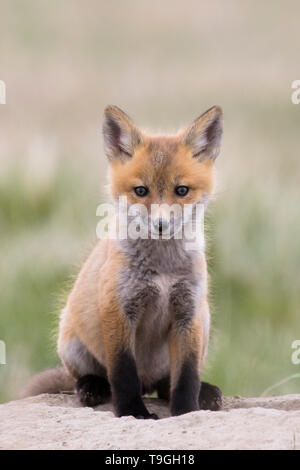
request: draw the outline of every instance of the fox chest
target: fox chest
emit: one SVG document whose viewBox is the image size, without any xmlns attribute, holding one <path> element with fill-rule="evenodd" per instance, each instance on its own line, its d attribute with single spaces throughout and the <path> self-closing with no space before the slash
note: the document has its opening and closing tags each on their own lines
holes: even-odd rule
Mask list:
<svg viewBox="0 0 300 470">
<path fill-rule="evenodd" d="M 124 279 L 120 287 L 120 298 L 122 309 L 124 313 L 132 323 L 139 327 L 143 324 L 147 325 L 149 334 L 152 329 L 157 333 L 163 330 L 167 330 L 172 322 L 187 322 L 192 318 L 199 300 L 201 288 L 201 279 L 190 273 L 183 275 L 172 273 L 145 273 L 142 276 L 128 272 L 124 274 Z"/>
<path fill-rule="evenodd" d="M 201 294 L 201 276 L 195 272 L 194 263 L 195 256 L 185 250 L 184 245 L 180 240 L 171 240 L 164 243 L 151 240 L 129 242 L 123 247 L 127 257 L 128 263 L 121 273 L 119 283 L 119 298 L 123 312 L 136 328 L 137 333 L 144 329 L 149 337 L 152 333 L 157 337 L 166 334 L 174 322 L 178 322 L 182 326 L 188 323 L 195 313 Z"/>
<path fill-rule="evenodd" d="M 124 313 L 132 324 L 135 332 L 134 339 L 134 348 L 138 374 L 144 386 L 150 389 L 152 384 L 169 373 L 169 363 L 168 336 L 173 323 L 177 321 L 180 326 L 188 324 L 194 314 L 196 306 L 196 286 L 194 282 L 174 275 L 164 274 L 154 274 L 146 279 L 128 284 L 126 289 L 122 289 L 121 300 Z"/>
</svg>

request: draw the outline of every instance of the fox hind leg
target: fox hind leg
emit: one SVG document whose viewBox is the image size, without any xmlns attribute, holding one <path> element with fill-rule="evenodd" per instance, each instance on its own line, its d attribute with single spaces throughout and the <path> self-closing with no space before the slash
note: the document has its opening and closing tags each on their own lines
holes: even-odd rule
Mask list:
<svg viewBox="0 0 300 470">
<path fill-rule="evenodd" d="M 73 376 L 77 378 L 75 389 L 82 405 L 86 406 L 93 407 L 106 402 L 111 398 L 111 391 L 109 382 L 107 376 L 106 368 L 92 355 L 81 341 L 77 338 L 73 338 L 65 349 L 63 356 L 63 361 Z"/>
<path fill-rule="evenodd" d="M 216 386 L 210 384 L 206 382 L 201 382 L 201 385 L 199 397 L 199 406 L 201 410 L 206 410 L 217 411 L 222 408 L 222 393 L 220 389 Z"/>
<path fill-rule="evenodd" d="M 222 393 L 220 389 L 216 386 L 206 382 L 201 382 L 201 386 L 199 396 L 199 406 L 200 410 L 206 410 L 217 411 L 222 408 Z M 154 386 L 154 388 L 157 392 L 158 398 L 168 401 L 170 400 L 170 376 L 166 376 L 159 380 Z"/>
<path fill-rule="evenodd" d="M 111 395 L 111 391 L 110 386 L 108 380 L 104 377 L 99 376 L 95 375 L 86 375 L 78 379 L 75 388 L 79 397 L 81 403 L 85 406 L 94 407 L 100 404 L 106 403 L 110 399 Z"/>
</svg>

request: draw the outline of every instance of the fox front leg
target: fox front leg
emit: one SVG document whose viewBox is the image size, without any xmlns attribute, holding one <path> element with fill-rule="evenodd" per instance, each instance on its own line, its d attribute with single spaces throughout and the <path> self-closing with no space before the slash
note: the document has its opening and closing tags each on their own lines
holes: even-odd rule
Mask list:
<svg viewBox="0 0 300 470">
<path fill-rule="evenodd" d="M 112 399 L 117 417 L 126 416 L 133 416 L 138 419 L 158 419 L 157 415 L 149 413 L 142 399 L 142 387 L 138 377 L 136 364 L 131 346 L 132 342 L 132 328 L 122 312 L 118 312 L 110 317 L 107 323 L 107 333 L 105 336 L 105 345 L 108 375 L 112 393 Z"/>
<path fill-rule="evenodd" d="M 121 350 L 115 357 L 115 362 L 110 371 L 110 379 L 112 390 L 113 401 L 116 413 L 118 417 L 131 415 L 138 419 L 158 419 L 157 415 L 149 413 L 143 402 L 141 393 L 142 393 L 141 383 L 138 377 L 135 361 L 132 353 L 128 350 Z"/>
<path fill-rule="evenodd" d="M 197 349 L 195 347 L 190 341 L 194 342 L 194 338 L 191 341 L 191 336 L 195 337 L 193 332 L 178 333 L 176 330 L 172 330 L 171 335 L 169 348 L 170 348 L 171 382 L 171 413 L 173 416 L 187 413 L 193 411 L 199 410 L 200 377 L 199 372 L 199 357 Z"/>
<path fill-rule="evenodd" d="M 181 282 L 174 286 L 170 298 L 170 304 L 173 321 L 169 339 L 170 370 L 171 378 L 171 391 L 170 395 L 171 403 L 171 411 L 172 415 L 178 415 L 194 411 L 199 410 L 200 376 L 200 369 L 202 345 L 202 336 L 201 319 L 196 313 L 194 306 L 194 297 L 189 284 L 185 282 Z"/>
</svg>

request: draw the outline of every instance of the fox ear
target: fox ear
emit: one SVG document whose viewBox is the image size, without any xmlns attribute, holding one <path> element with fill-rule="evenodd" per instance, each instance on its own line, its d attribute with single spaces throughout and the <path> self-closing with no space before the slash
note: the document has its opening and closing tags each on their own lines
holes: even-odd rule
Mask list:
<svg viewBox="0 0 300 470">
<path fill-rule="evenodd" d="M 109 160 L 116 158 L 124 159 L 132 156 L 135 148 L 141 141 L 141 136 L 138 130 L 129 117 L 129 116 L 116 106 L 106 106 L 104 113 L 103 133 L 104 141 L 104 150 Z"/>
<path fill-rule="evenodd" d="M 223 130 L 223 113 L 221 107 L 215 106 L 208 110 L 195 120 L 187 130 L 183 134 L 182 142 L 190 148 L 194 157 L 204 160 L 206 158 L 214 160 L 218 156 L 220 147 Z"/>
</svg>

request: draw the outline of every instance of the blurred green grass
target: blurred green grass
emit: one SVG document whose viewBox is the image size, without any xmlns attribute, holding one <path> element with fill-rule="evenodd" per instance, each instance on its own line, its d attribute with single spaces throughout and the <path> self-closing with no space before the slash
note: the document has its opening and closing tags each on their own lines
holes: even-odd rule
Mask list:
<svg viewBox="0 0 300 470">
<path fill-rule="evenodd" d="M 7 366 L 0 365 L 0 402 L 15 398 L 27 378 L 35 372 L 58 363 L 54 335 L 60 308 L 81 262 L 95 241 L 96 209 L 98 203 L 106 199 L 104 186 L 106 167 L 99 134 L 102 110 L 108 102 L 121 106 L 141 124 L 166 132 L 188 123 L 212 104 L 222 104 L 225 115 L 224 145 L 217 163 L 218 188 L 207 217 L 208 256 L 211 279 L 211 299 L 213 318 L 213 331 L 207 366 L 202 377 L 219 385 L 226 394 L 259 395 L 269 386 L 299 371 L 291 362 L 291 343 L 300 337 L 299 293 L 300 279 L 299 141 L 300 107 L 291 104 L 291 82 L 298 78 L 299 2 L 293 0 L 272 2 L 272 9 L 256 0 L 237 0 L 201 2 L 191 0 L 189 9 L 181 1 L 151 2 L 133 0 L 130 4 L 89 0 L 85 2 L 30 0 L 23 5 L 16 0 L 1 3 L 0 32 L 1 79 L 7 84 L 7 104 L 0 107 L 0 233 L 1 254 L 0 337 L 7 345 Z M 274 393 L 295 393 L 300 391 L 300 379 L 294 379 L 274 389 Z"/>
<path fill-rule="evenodd" d="M 219 195 L 209 211 L 207 218 L 208 254 L 211 277 L 211 300 L 213 315 L 213 333 L 208 362 L 204 378 L 220 385 L 226 394 L 259 395 L 268 387 L 280 379 L 295 373 L 295 367 L 291 363 L 291 342 L 296 339 L 299 328 L 299 293 L 295 282 L 299 279 L 298 268 L 294 260 L 299 259 L 299 243 L 290 243 L 294 219 L 290 216 L 290 224 L 283 230 L 273 211 L 273 205 L 263 204 L 262 195 L 247 192 L 236 199 L 232 196 L 225 198 Z M 7 345 L 7 366 L 0 366 L 1 400 L 6 400 L 15 396 L 23 381 L 32 373 L 58 363 L 51 332 L 55 331 L 59 310 L 85 251 L 94 239 L 94 229 L 96 225 L 97 188 L 84 198 L 88 181 L 65 165 L 57 169 L 47 184 L 33 191 L 18 173 L 10 173 L 0 181 L 1 248 L 2 252 L 1 275 L 2 280 L 0 328 Z M 280 387 L 278 393 L 297 392 L 300 384 L 295 380 Z M 276 206 L 277 213 L 286 211 L 286 204 L 290 200 L 287 194 Z M 283 240 L 278 239 L 278 229 Z"/>
<path fill-rule="evenodd" d="M 25 178 L 18 169 L 13 169 L 0 179 L 0 205 L 2 261 L 0 268 L 1 276 L 4 282 L 1 287 L 1 304 L 0 331 L 4 333 L 4 337 L 7 349 L 7 366 L 1 366 L 0 373 L 1 385 L 0 398 L 4 400 L 17 395 L 18 390 L 30 371 L 43 369 L 47 365 L 58 363 L 55 351 L 55 334 L 59 310 L 65 299 L 84 252 L 96 238 L 93 228 L 94 217 L 93 202 L 79 174 L 60 165 L 49 180 L 41 185 Z"/>
</svg>

